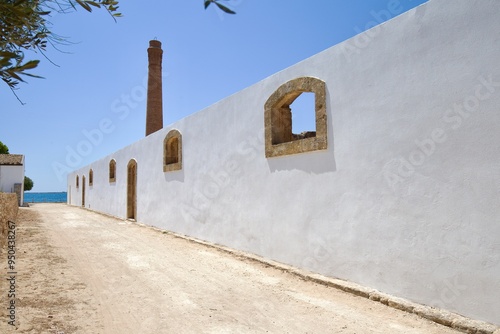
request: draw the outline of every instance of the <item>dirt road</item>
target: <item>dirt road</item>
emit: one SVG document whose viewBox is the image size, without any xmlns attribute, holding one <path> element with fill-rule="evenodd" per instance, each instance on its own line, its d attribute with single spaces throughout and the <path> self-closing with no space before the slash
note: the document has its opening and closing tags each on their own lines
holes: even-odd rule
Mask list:
<svg viewBox="0 0 500 334">
<path fill-rule="evenodd" d="M 240 259 L 218 250 L 132 223 L 61 204 L 36 204 L 29 208 L 21 209 L 16 228 L 16 333 L 142 333 L 406 333 L 459 333 L 453 330 L 384 305 L 331 288 L 302 280 L 295 276 L 253 261 Z M 0 302 L 0 333 L 14 332 L 13 327 L 7 323 L 8 301 L 5 292 L 9 282 L 3 278 L 0 284 L 2 295 Z M 1 262 L 6 263 L 6 256 L 3 252 Z M 3 264 L 3 277 L 8 269 Z"/>
</svg>

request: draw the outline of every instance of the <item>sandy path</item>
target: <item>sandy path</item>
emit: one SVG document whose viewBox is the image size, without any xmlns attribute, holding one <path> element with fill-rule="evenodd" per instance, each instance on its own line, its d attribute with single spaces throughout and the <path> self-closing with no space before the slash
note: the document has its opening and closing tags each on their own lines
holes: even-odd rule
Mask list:
<svg viewBox="0 0 500 334">
<path fill-rule="evenodd" d="M 229 254 L 131 223 L 61 204 L 37 204 L 28 209 L 21 209 L 17 224 L 17 315 L 18 333 L 290 333 L 459 333 L 453 330 L 375 302 L 301 279 L 262 264 L 236 258 Z M 0 333 L 8 333 L 13 329 L 6 321 L 6 298 L 2 292 Z M 2 291 L 8 286 L 5 279 L 0 284 Z M 4 273 L 8 270 L 2 265 Z"/>
</svg>

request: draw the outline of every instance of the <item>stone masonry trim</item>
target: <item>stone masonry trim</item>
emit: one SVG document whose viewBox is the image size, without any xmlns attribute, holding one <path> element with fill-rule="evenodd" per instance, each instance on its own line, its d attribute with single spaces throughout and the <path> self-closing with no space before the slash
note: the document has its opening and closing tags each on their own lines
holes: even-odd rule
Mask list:
<svg viewBox="0 0 500 334">
<path fill-rule="evenodd" d="M 180 170 L 182 169 L 182 134 L 176 129 L 169 131 L 164 140 L 163 149 L 164 147 L 163 166 L 163 171 L 166 172 Z"/>
<path fill-rule="evenodd" d="M 312 77 L 300 77 L 289 81 L 279 87 L 269 98 L 266 102 L 264 107 L 265 111 L 265 153 L 267 158 L 327 149 L 327 126 L 326 103 L 326 84 L 322 80 Z M 291 131 L 291 121 L 290 106 L 297 97 L 304 92 L 310 92 L 315 94 L 315 108 L 316 130 L 315 136 L 307 138 L 295 139 Z"/>
</svg>

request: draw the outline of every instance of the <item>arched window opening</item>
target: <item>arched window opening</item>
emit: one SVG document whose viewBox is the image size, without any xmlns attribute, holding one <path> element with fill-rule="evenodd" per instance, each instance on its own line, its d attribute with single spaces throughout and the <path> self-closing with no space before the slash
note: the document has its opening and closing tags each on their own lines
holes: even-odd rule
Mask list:
<svg viewBox="0 0 500 334">
<path fill-rule="evenodd" d="M 292 117 L 292 120 L 291 124 L 292 140 L 296 140 L 305 138 L 316 137 L 315 110 L 315 94 L 311 92 L 304 92 L 299 95 L 290 105 Z"/>
<path fill-rule="evenodd" d="M 324 82 L 316 78 L 310 77 L 301 77 L 290 81 L 280 86 L 269 98 L 265 104 L 265 135 L 266 157 L 273 157 L 327 149 L 326 86 Z M 311 117 L 307 121 L 308 113 Z M 306 118 L 300 119 L 304 115 Z"/>
</svg>

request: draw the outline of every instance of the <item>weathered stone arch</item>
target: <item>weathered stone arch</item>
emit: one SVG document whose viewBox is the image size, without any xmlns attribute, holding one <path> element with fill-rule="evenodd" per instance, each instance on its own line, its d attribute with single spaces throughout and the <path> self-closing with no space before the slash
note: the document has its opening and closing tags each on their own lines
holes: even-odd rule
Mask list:
<svg viewBox="0 0 500 334">
<path fill-rule="evenodd" d="M 164 140 L 163 145 L 163 171 L 165 172 L 178 170 L 182 170 L 182 135 L 178 130 L 174 129 L 174 130 L 169 131 Z"/>
<path fill-rule="evenodd" d="M 265 147 L 266 157 L 271 157 L 294 154 L 327 149 L 327 127 L 326 104 L 326 83 L 319 79 L 311 77 L 301 77 L 289 81 L 282 85 L 269 97 L 264 106 L 265 112 Z M 315 131 L 310 132 L 303 134 L 292 134 L 292 118 L 290 105 L 294 102 L 294 100 L 304 92 L 310 92 L 315 94 L 315 123 L 316 127 Z"/>
</svg>

